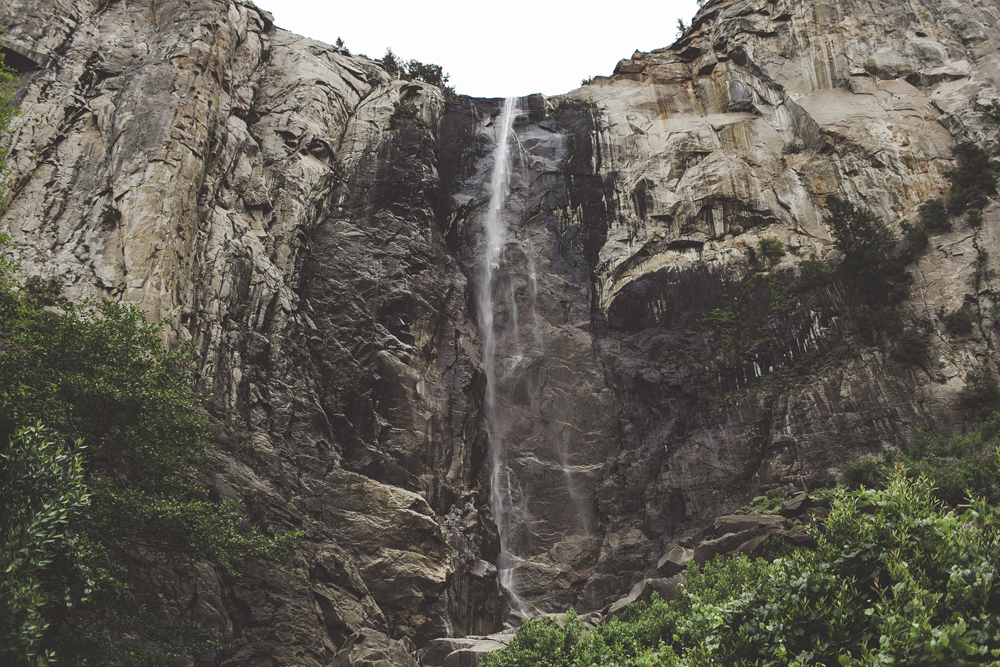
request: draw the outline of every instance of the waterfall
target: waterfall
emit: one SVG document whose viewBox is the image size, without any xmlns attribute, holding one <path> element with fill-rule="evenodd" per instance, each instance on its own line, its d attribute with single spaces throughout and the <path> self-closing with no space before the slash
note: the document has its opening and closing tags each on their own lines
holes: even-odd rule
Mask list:
<svg viewBox="0 0 1000 667">
<path fill-rule="evenodd" d="M 512 164 L 511 145 L 514 119 L 519 112 L 517 108 L 518 98 L 506 98 L 500 115 L 494 122 L 496 145 L 494 149 L 490 199 L 483 223 L 486 240 L 482 253 L 481 278 L 478 300 L 478 307 L 483 348 L 483 365 L 486 378 L 485 409 L 489 453 L 492 467 L 491 478 L 491 509 L 498 527 L 501 549 L 498 567 L 501 583 L 509 592 L 520 613 L 524 614 L 526 609 L 514 590 L 512 555 L 510 551 L 508 523 L 507 519 L 513 504 L 513 493 L 510 471 L 507 464 L 503 443 L 503 419 L 497 403 L 497 340 L 494 299 L 508 235 L 504 213 L 510 190 Z M 517 327 L 516 301 L 512 295 L 503 295 L 504 301 L 514 303 L 513 322 Z"/>
<path fill-rule="evenodd" d="M 593 471 L 603 459 L 601 444 L 592 439 L 590 405 L 600 414 L 603 406 L 586 392 L 579 407 L 575 373 L 586 379 L 592 357 L 589 339 L 580 342 L 580 329 L 569 320 L 568 303 L 580 294 L 565 265 L 552 268 L 551 223 L 536 214 L 548 194 L 558 197 L 562 185 L 550 175 L 567 154 L 563 137 L 547 127 L 518 119 L 528 114 L 519 98 L 507 98 L 498 114 L 484 118 L 478 130 L 494 141 L 492 155 L 479 173 L 489 177 L 487 204 L 476 214 L 474 267 L 478 281 L 475 294 L 486 383 L 483 408 L 490 469 L 490 505 L 500 537 L 498 576 L 515 613 L 526 617 L 538 612 L 538 557 L 566 539 L 578 546 L 594 534 L 595 522 L 591 506 L 595 483 Z"/>
</svg>

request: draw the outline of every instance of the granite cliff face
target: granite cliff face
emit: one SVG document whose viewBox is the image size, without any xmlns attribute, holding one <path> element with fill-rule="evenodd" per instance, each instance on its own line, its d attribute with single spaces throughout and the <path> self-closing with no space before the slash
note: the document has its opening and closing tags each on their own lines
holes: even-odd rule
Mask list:
<svg viewBox="0 0 1000 667">
<path fill-rule="evenodd" d="M 68 297 L 107 296 L 139 303 L 153 318 L 170 317 L 173 336 L 198 340 L 199 388 L 211 393 L 219 446 L 211 481 L 217 497 L 244 499 L 252 521 L 274 528 L 308 527 L 308 536 L 283 565 L 252 563 L 238 581 L 206 569 L 194 584 L 163 575 L 163 613 L 198 619 L 226 638 L 246 632 L 250 642 L 234 655 L 197 657 L 192 665 L 328 665 L 339 649 L 364 653 L 362 638 L 390 636 L 412 649 L 436 637 L 490 633 L 501 628 L 511 604 L 542 612 L 601 609 L 650 573 L 676 540 L 768 489 L 818 485 L 844 458 L 909 442 L 917 425 L 947 431 L 961 422 L 957 398 L 968 369 L 993 362 L 997 281 L 972 279 L 977 250 L 1000 253 L 1000 209 L 991 203 L 978 234 L 959 221 L 910 266 L 915 282 L 901 312 L 907 326 L 931 334 L 930 361 L 907 365 L 889 355 L 892 342 L 861 329 L 836 281 L 804 294 L 788 289 L 803 259 L 837 260 L 821 211 L 826 195 L 842 196 L 896 225 L 946 189 L 954 142 L 969 137 L 995 155 L 1000 149 L 1000 10 L 991 2 L 709 2 L 674 46 L 621 61 L 613 73 L 560 97 L 521 99 L 508 219 L 512 229 L 498 280 L 506 297 L 495 302 L 501 374 L 496 389 L 507 455 L 503 476 L 514 512 L 499 518 L 491 513 L 483 351 L 476 301 L 499 100 L 446 100 L 434 86 L 392 79 L 374 62 L 280 30 L 268 13 L 238 0 L 149 3 L 11 0 L 0 11 L 9 62 L 20 69 L 22 109 L 10 138 L 14 196 L 0 226 L 14 237 L 25 273 L 58 278 Z M 778 237 L 790 252 L 765 273 L 753 273 L 744 253 L 766 235 Z M 962 338 L 945 333 L 943 315 L 969 302 L 981 317 L 976 333 Z M 497 566 L 511 569 L 515 600 L 500 589 Z M 419 120 L 393 113 L 400 100 L 416 104 Z M 501 564 L 498 523 L 513 557 Z"/>
</svg>

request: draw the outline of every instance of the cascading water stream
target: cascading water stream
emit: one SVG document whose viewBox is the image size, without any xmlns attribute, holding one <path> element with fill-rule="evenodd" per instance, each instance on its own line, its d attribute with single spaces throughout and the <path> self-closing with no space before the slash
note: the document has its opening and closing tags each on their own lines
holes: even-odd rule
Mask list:
<svg viewBox="0 0 1000 667">
<path fill-rule="evenodd" d="M 486 377 L 485 403 L 488 443 L 492 467 L 491 482 L 491 508 L 499 529 L 501 550 L 498 566 L 501 584 L 508 590 L 520 614 L 526 614 L 526 608 L 517 596 L 513 583 L 513 569 L 510 556 L 507 523 L 506 518 L 512 505 L 511 475 L 508 470 L 503 444 L 503 423 L 497 404 L 497 341 L 494 318 L 494 293 L 508 235 L 508 231 L 504 216 L 504 209 L 509 196 L 512 164 L 511 141 L 514 121 L 518 113 L 517 104 L 519 98 L 507 98 L 494 125 L 496 137 L 490 199 L 483 223 L 486 239 L 482 261 L 482 274 L 478 299 L 478 306 L 483 347 L 483 364 Z"/>
<path fill-rule="evenodd" d="M 588 453 L 590 415 L 580 415 L 572 377 L 577 366 L 588 363 L 590 349 L 578 351 L 579 330 L 569 322 L 565 303 L 576 293 L 545 253 L 551 229 L 537 216 L 529 218 L 549 193 L 559 197 L 558 181 L 552 177 L 565 155 L 561 135 L 532 123 L 519 98 L 507 98 L 498 114 L 486 119 L 479 129 L 493 139 L 488 205 L 477 215 L 476 236 L 478 285 L 476 295 L 485 379 L 484 412 L 491 469 L 490 505 L 500 536 L 499 580 L 515 614 L 526 617 L 539 612 L 539 557 L 561 541 L 570 540 L 576 545 L 593 534 L 594 524 L 590 501 L 594 485 L 592 471 L 601 452 L 593 445 Z"/>
</svg>

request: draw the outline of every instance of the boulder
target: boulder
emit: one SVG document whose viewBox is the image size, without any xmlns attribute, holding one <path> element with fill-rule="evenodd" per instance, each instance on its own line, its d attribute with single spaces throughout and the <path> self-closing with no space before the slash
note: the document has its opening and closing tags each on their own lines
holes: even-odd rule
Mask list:
<svg viewBox="0 0 1000 667">
<path fill-rule="evenodd" d="M 657 564 L 657 572 L 665 577 L 672 576 L 682 571 L 686 568 L 687 562 L 694 558 L 694 550 L 692 549 L 679 546 L 675 546 L 660 559 Z"/>
<path fill-rule="evenodd" d="M 787 517 L 798 516 L 805 512 L 813 503 L 813 499 L 809 497 L 808 493 L 801 492 L 794 495 L 782 505 L 781 511 L 781 515 Z"/>
<path fill-rule="evenodd" d="M 607 611 L 607 616 L 618 617 L 622 614 L 627 606 L 637 602 L 647 602 L 651 600 L 654 593 L 658 594 L 661 599 L 669 601 L 677 597 L 686 580 L 686 575 L 682 572 L 668 578 L 647 578 L 635 584 L 628 594 L 612 604 Z"/>
<path fill-rule="evenodd" d="M 506 647 L 513 635 L 508 633 L 483 637 L 441 638 L 433 640 L 426 645 L 419 653 L 420 664 L 424 667 L 475 667 L 486 654 Z"/>
<path fill-rule="evenodd" d="M 365 628 L 350 636 L 344 647 L 339 651 L 334 659 L 327 667 L 418 667 L 417 663 L 407 650 L 403 643 L 392 639 L 380 632 Z"/>
<path fill-rule="evenodd" d="M 723 515 L 715 519 L 713 534 L 717 537 L 730 533 L 739 533 L 749 530 L 758 530 L 774 532 L 784 529 L 785 525 L 785 518 L 779 515 Z"/>
<path fill-rule="evenodd" d="M 805 531 L 784 531 L 778 534 L 778 538 L 794 547 L 802 547 L 812 549 L 818 548 L 818 544 L 814 537 Z"/>
</svg>

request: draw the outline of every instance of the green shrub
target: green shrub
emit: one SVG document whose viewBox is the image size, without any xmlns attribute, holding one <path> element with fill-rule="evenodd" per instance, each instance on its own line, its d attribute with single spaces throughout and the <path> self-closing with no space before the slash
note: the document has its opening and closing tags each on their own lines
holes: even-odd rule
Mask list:
<svg viewBox="0 0 1000 667">
<path fill-rule="evenodd" d="M 975 313 L 966 306 L 962 307 L 947 314 L 944 319 L 945 327 L 949 333 L 959 335 L 967 335 L 973 332 L 975 321 Z"/>
<path fill-rule="evenodd" d="M 814 551 L 792 550 L 769 561 L 737 554 L 727 559 L 716 558 L 702 567 L 689 563 L 688 584 L 674 601 L 632 605 L 624 615 L 583 633 L 577 618 L 568 617 L 563 630 L 550 621 L 528 622 L 508 648 L 489 655 L 480 663 L 483 667 L 584 666 L 594 665 L 628 667 L 672 666 L 695 667 L 753 665 L 764 667 L 819 665 L 950 665 L 995 664 L 1000 654 L 1000 575 L 1000 509 L 977 499 L 971 511 L 958 516 L 934 497 L 932 482 L 926 478 L 909 478 L 899 470 L 889 473 L 883 489 L 833 493 L 827 520 L 818 526 L 807 528 L 819 545 Z"/>
<path fill-rule="evenodd" d="M 945 176 L 951 181 L 951 190 L 948 200 L 948 210 L 953 214 L 958 214 L 970 208 L 982 208 L 986 201 L 987 196 L 996 194 L 996 176 L 987 153 L 968 139 L 953 147 L 952 151 L 958 163 L 958 168 L 947 171 Z"/>
<path fill-rule="evenodd" d="M 112 230 L 117 228 L 121 218 L 121 213 L 113 204 L 106 204 L 102 209 L 99 220 L 99 223 L 102 228 L 106 230 Z"/>
<path fill-rule="evenodd" d="M 979 229 L 982 224 L 982 210 L 978 208 L 971 208 L 967 210 L 967 222 L 970 227 L 974 229 Z"/>
<path fill-rule="evenodd" d="M 447 85 L 449 80 L 449 75 L 444 73 L 441 66 L 433 64 L 426 64 L 416 60 L 404 60 L 398 57 L 391 49 L 387 48 L 385 55 L 377 61 L 386 72 L 393 77 L 406 80 L 417 80 L 441 88 L 445 95 L 446 100 L 450 101 L 457 97 L 453 87 Z"/>
<path fill-rule="evenodd" d="M 903 362 L 913 364 L 921 364 L 926 361 L 929 355 L 930 345 L 928 335 L 921 332 L 911 331 L 904 331 L 896 340 L 893 349 L 893 356 Z"/>
<path fill-rule="evenodd" d="M 43 456 L 59 458 L 75 489 L 79 480 L 73 471 L 79 467 L 89 503 L 86 512 L 67 516 L 68 529 L 86 548 L 72 551 L 57 569 L 35 568 L 44 591 L 66 590 L 66 577 L 73 572 L 87 572 L 86 582 L 72 587 L 70 594 L 49 597 L 41 610 L 43 624 L 60 620 L 60 632 L 44 634 L 40 651 L 88 665 L 132 664 L 137 653 L 169 656 L 180 639 L 194 640 L 203 634 L 194 627 L 163 622 L 134 599 L 131 587 L 156 566 L 167 565 L 191 571 L 195 563 L 208 563 L 236 575 L 236 561 L 251 556 L 275 558 L 298 534 L 269 537 L 256 528 L 242 529 L 247 517 L 238 501 L 215 502 L 195 480 L 211 455 L 205 399 L 192 391 L 191 345 L 177 345 L 169 350 L 163 343 L 163 323 L 149 324 L 143 311 L 107 299 L 96 305 L 60 303 L 57 308 L 45 307 L 17 284 L 9 264 L 0 265 L 0 316 L 0 443 L 11 443 L 17 457 Z M 24 430 L 40 421 L 50 436 L 26 438 Z M 18 540 L 9 533 L 0 533 L 0 554 Z M 62 454 L 47 442 L 80 442 Z M 110 630 L 130 640 L 109 642 Z M 2 519 L 9 525 L 24 525 L 24 518 Z M 9 464 L 15 454 L 3 454 L 0 468 Z M 0 470 L 0 488 L 8 481 Z"/>
<path fill-rule="evenodd" d="M 946 450 L 946 446 L 943 438 L 939 435 L 929 430 L 918 427 L 915 431 L 914 443 L 906 450 L 907 457 L 912 460 L 920 460 L 930 456 L 941 456 Z"/>
<path fill-rule="evenodd" d="M 401 71 L 402 63 L 391 49 L 392 48 L 387 48 L 385 55 L 377 61 L 388 74 L 397 78 Z"/>
<path fill-rule="evenodd" d="M 926 230 L 923 224 L 918 221 L 917 224 L 911 224 L 906 221 L 901 221 L 901 227 L 903 233 L 902 261 L 909 262 L 926 249 L 929 243 L 929 238 Z"/>
<path fill-rule="evenodd" d="M 18 100 L 15 89 L 18 79 L 14 70 L 5 64 L 3 50 L 0 48 L 0 139 L 9 132 L 11 121 L 22 112 L 17 107 Z M 9 182 L 9 169 L 6 160 L 10 150 L 6 141 L 0 141 L 0 214 L 6 211 L 7 198 Z M 4 46 L 2 40 L 0 40 L 0 47 Z"/>
<path fill-rule="evenodd" d="M 871 489 L 880 489 L 884 487 L 890 472 L 893 468 L 896 458 L 889 452 L 883 452 L 859 459 L 846 461 L 841 468 L 841 473 L 845 484 L 852 489 L 866 488 Z"/>
<path fill-rule="evenodd" d="M 983 248 L 979 248 L 976 256 L 971 265 L 973 269 L 973 279 L 977 292 L 980 290 L 982 282 L 993 279 L 996 275 L 995 270 L 990 267 L 989 260 L 989 252 Z"/>
<path fill-rule="evenodd" d="M 81 539 L 78 527 L 89 504 L 89 494 L 85 485 L 81 442 L 60 444 L 58 439 L 39 424 L 19 429 L 5 442 L 0 443 L 0 594 L 0 662 L 11 667 L 54 664 L 59 657 L 45 638 L 51 622 L 44 611 L 67 600 L 87 601 L 93 582 L 85 564 L 87 546 Z"/>
<path fill-rule="evenodd" d="M 792 141 L 784 144 L 782 148 L 782 154 L 785 155 L 798 154 L 802 151 L 802 147 L 798 142 Z"/>
<path fill-rule="evenodd" d="M 970 370 L 966 377 L 966 386 L 959 392 L 960 400 L 965 411 L 973 417 L 984 418 L 1000 407 L 1000 386 L 991 371 L 986 367 L 980 367 Z"/>
<path fill-rule="evenodd" d="M 965 434 L 954 433 L 947 442 L 941 437 L 927 430 L 917 429 L 913 443 L 901 457 L 889 451 L 844 463 L 840 469 L 845 483 L 851 488 L 883 488 L 895 467 L 899 465 L 908 478 L 926 477 L 933 484 L 935 498 L 952 506 L 962 502 L 970 492 L 974 497 L 984 497 L 991 501 L 1000 499 L 1000 471 L 995 463 L 997 448 L 1000 444 L 1000 413 L 993 413 L 982 424 Z"/>
<path fill-rule="evenodd" d="M 921 223 L 926 230 L 936 232 L 944 232 L 951 231 L 952 227 L 944 199 L 936 198 L 922 204 L 918 209 L 918 215 Z"/>
<path fill-rule="evenodd" d="M 901 330 L 901 319 L 890 307 L 896 302 L 908 295 L 912 279 L 895 253 L 896 236 L 879 217 L 844 200 L 831 195 L 827 200 L 824 220 L 831 228 L 835 247 L 844 255 L 837 272 L 847 288 L 847 302 L 857 308 L 858 315 L 873 328 L 891 332 Z"/>
<path fill-rule="evenodd" d="M 801 293 L 824 287 L 830 282 L 831 274 L 822 262 L 810 259 L 802 261 L 799 265 L 800 274 L 795 286 L 795 291 Z"/>
<path fill-rule="evenodd" d="M 406 121 L 413 121 L 417 126 L 427 128 L 427 124 L 423 119 L 419 110 L 414 103 L 400 100 L 393 104 L 394 111 L 390 117 L 390 126 L 394 128 L 398 128 Z"/>
<path fill-rule="evenodd" d="M 786 250 L 784 245 L 777 237 L 771 236 L 763 236 L 758 245 L 758 255 L 770 266 L 775 265 L 782 257 L 786 255 Z"/>
<path fill-rule="evenodd" d="M 43 279 L 39 276 L 30 276 L 24 282 L 23 289 L 25 296 L 41 306 L 53 306 L 66 300 L 61 295 L 61 285 L 55 277 L 50 277 L 47 279 Z"/>
</svg>

